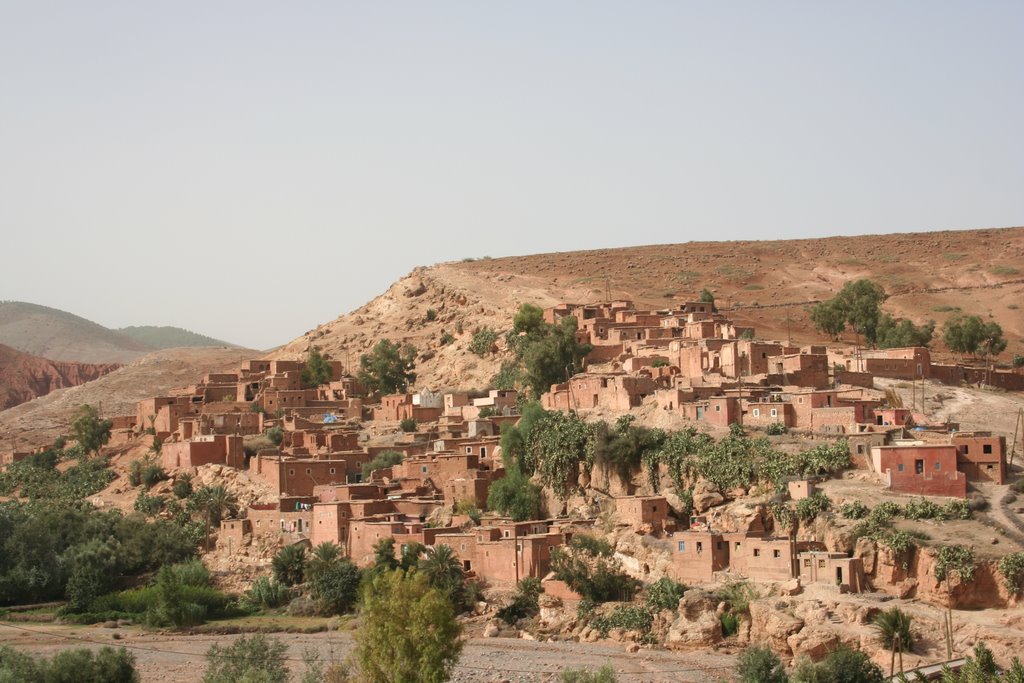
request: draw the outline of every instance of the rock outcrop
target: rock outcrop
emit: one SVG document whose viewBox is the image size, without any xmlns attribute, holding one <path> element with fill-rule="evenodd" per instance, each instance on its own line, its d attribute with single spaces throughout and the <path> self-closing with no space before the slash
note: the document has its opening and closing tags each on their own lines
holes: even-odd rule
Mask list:
<svg viewBox="0 0 1024 683">
<path fill-rule="evenodd" d="M 6 409 L 45 395 L 55 390 L 79 385 L 98 378 L 122 366 L 116 364 L 93 364 L 59 361 L 54 361 L 25 353 L 4 345 L 0 345 L 0 410 Z"/>
</svg>

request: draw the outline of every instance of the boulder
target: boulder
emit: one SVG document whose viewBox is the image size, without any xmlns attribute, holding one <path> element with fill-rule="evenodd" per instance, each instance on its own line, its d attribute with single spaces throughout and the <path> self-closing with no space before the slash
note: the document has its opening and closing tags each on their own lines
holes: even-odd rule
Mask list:
<svg viewBox="0 0 1024 683">
<path fill-rule="evenodd" d="M 695 511 L 702 514 L 712 507 L 720 505 L 724 502 L 725 498 L 715 485 L 702 478 L 693 489 L 693 506 Z"/>
<path fill-rule="evenodd" d="M 751 630 L 750 637 L 753 642 L 767 643 L 772 649 L 782 654 L 791 655 L 792 651 L 788 642 L 788 638 L 802 629 L 804 625 L 804 620 L 786 612 L 783 608 L 777 608 L 771 601 L 756 601 L 750 603 Z"/>
<path fill-rule="evenodd" d="M 839 637 L 834 631 L 820 626 L 809 626 L 787 638 L 787 645 L 795 657 L 805 656 L 816 661 L 822 659 L 835 649 L 839 643 Z"/>
<path fill-rule="evenodd" d="M 779 590 L 782 595 L 789 596 L 794 596 L 800 594 L 802 591 L 802 587 L 799 578 L 794 578 L 780 584 L 779 585 Z"/>
<path fill-rule="evenodd" d="M 707 647 L 719 642 L 723 639 L 720 619 L 717 613 L 717 602 L 708 592 L 698 589 L 692 589 L 685 592 L 679 603 L 679 615 L 669 628 L 666 640 L 666 646 L 672 648 L 691 648 Z"/>
</svg>

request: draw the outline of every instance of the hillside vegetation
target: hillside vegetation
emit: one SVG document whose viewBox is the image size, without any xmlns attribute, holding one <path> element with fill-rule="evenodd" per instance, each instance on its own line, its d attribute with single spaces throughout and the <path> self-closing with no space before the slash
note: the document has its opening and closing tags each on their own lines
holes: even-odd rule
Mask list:
<svg viewBox="0 0 1024 683">
<path fill-rule="evenodd" d="M 183 347 L 237 346 L 226 342 L 181 328 L 170 326 L 130 326 L 115 330 L 156 350 Z"/>
</svg>

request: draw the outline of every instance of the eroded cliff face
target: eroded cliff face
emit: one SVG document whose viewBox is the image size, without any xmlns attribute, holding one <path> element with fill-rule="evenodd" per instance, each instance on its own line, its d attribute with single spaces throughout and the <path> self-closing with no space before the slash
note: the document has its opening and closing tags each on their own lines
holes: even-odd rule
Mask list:
<svg viewBox="0 0 1024 683">
<path fill-rule="evenodd" d="M 1006 609 L 1018 606 L 1020 598 L 1007 590 L 997 569 L 997 562 L 989 560 L 978 560 L 972 581 L 965 581 L 954 573 L 948 580 L 939 581 L 935 576 L 936 550 L 931 548 L 918 548 L 905 556 L 898 555 L 888 548 L 866 539 L 859 539 L 854 554 L 862 558 L 865 573 L 875 590 L 901 598 L 915 598 L 937 606 L 958 609 Z"/>
<path fill-rule="evenodd" d="M 115 364 L 90 364 L 50 360 L 21 352 L 0 344 L 0 411 L 45 395 L 57 389 L 76 386 L 98 378 L 122 366 Z"/>
</svg>

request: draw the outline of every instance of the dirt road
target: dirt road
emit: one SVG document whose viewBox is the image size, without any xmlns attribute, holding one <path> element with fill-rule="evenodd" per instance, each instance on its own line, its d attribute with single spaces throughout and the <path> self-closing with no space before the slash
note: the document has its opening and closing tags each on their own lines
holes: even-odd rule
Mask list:
<svg viewBox="0 0 1024 683">
<path fill-rule="evenodd" d="M 452 680 L 461 683 L 493 683 L 499 681 L 522 683 L 555 681 L 557 672 L 565 668 L 584 668 L 597 669 L 608 663 L 614 668 L 620 681 L 639 683 L 728 681 L 736 661 L 735 655 L 711 651 L 678 653 L 664 650 L 643 650 L 634 654 L 625 653 L 623 644 L 613 643 L 535 642 L 526 640 L 473 638 L 467 640 L 458 667 Z M 239 636 L 187 635 L 168 633 L 150 633 L 130 628 L 114 629 L 0 622 L 0 643 L 35 653 L 50 655 L 57 650 L 70 647 L 126 646 L 134 653 L 143 683 L 191 683 L 200 680 L 206 665 L 205 654 L 212 644 L 228 645 Z M 313 634 L 274 634 L 288 646 L 289 665 L 296 674 L 303 672 L 302 655 L 307 648 L 316 651 L 324 662 L 344 660 L 352 651 L 353 639 L 350 632 L 333 631 Z"/>
</svg>

